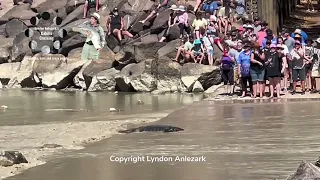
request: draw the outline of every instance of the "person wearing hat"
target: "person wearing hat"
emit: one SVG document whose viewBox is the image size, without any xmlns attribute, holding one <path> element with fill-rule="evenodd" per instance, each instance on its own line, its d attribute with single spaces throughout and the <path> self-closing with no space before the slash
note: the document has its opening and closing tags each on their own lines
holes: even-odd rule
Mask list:
<svg viewBox="0 0 320 180">
<path fill-rule="evenodd" d="M 313 40 L 309 39 L 306 40 L 306 45 L 304 49 L 305 49 L 305 57 L 306 63 L 305 67 L 306 71 L 306 90 L 309 91 L 313 88 L 312 85 L 311 81 L 312 67 L 314 59 L 314 57 L 318 57 L 317 56 L 315 53 L 315 49 L 312 44 L 313 42 Z M 315 90 L 314 88 L 313 91 Z"/>
<path fill-rule="evenodd" d="M 192 59 L 194 59 L 194 62 L 197 63 L 198 63 L 199 60 L 199 65 L 200 63 L 201 65 L 204 58 L 204 48 L 202 43 L 200 39 L 195 39 L 193 44 L 192 53 Z"/>
<path fill-rule="evenodd" d="M 125 29 L 125 26 L 124 19 L 119 13 L 117 8 L 114 8 L 107 20 L 107 27 L 108 35 L 110 35 L 112 34 L 117 37 L 117 38 L 122 44 L 122 36 L 126 35 L 127 36 L 131 38 L 133 38 L 133 35 Z"/>
<path fill-rule="evenodd" d="M 157 5 L 153 6 L 153 8 L 150 14 L 143 20 L 139 21 L 139 22 L 143 24 L 150 19 L 156 16 L 158 16 L 158 13 L 163 11 L 168 8 L 170 8 L 171 2 L 173 0 L 160 0 L 160 3 Z"/>
<path fill-rule="evenodd" d="M 251 40 L 252 42 L 253 36 L 253 31 L 254 29 L 252 25 L 250 24 L 245 26 L 245 31 L 242 36 L 244 37 L 242 38 L 248 38 L 250 42 Z"/>
<path fill-rule="evenodd" d="M 302 42 L 303 43 L 305 43 L 305 40 L 309 38 L 308 37 L 307 33 L 298 28 L 296 29 L 295 30 L 291 35 L 292 39 L 293 37 L 294 39 L 297 34 L 301 36 Z"/>
<path fill-rule="evenodd" d="M 271 40 L 271 43 L 276 45 L 277 43 L 277 39 L 274 35 L 272 30 L 271 29 L 267 29 L 266 32 L 266 36 L 263 41 L 262 43 L 262 47 L 263 49 L 266 45 L 266 41 L 268 40 Z"/>
<path fill-rule="evenodd" d="M 293 96 L 296 92 L 296 90 L 297 82 L 301 82 L 302 95 L 306 94 L 305 93 L 305 83 L 306 77 L 305 66 L 306 62 L 304 58 L 305 56 L 304 50 L 302 47 L 301 42 L 297 40 L 295 43 L 295 47 L 290 53 L 290 55 L 292 63 L 292 72 L 293 86 L 293 90 L 291 93 Z"/>
<path fill-rule="evenodd" d="M 85 43 L 83 47 L 81 56 L 82 60 L 86 61 L 89 60 L 95 60 L 99 59 L 100 50 L 106 45 L 105 36 L 105 34 L 103 28 L 99 25 L 100 16 L 98 13 L 94 13 L 91 15 L 90 22 L 85 24 L 85 26 L 91 29 L 99 34 L 99 36 L 100 36 L 98 40 L 93 37 L 95 35 L 91 33 L 93 32 L 88 31 L 87 33 L 87 37 L 85 41 Z M 99 41 L 99 42 L 96 41 L 100 40 Z"/>
<path fill-rule="evenodd" d="M 259 23 L 261 23 L 259 18 L 257 17 L 255 17 L 253 21 L 254 33 L 254 34 L 258 34 L 258 33 L 261 29 L 261 24 Z"/>
<path fill-rule="evenodd" d="M 270 99 L 274 98 L 274 90 L 276 87 L 276 93 L 278 100 L 280 97 L 281 86 L 280 88 L 281 79 L 282 75 L 284 72 L 285 65 L 282 63 L 285 63 L 285 57 L 281 52 L 281 50 L 277 51 L 277 45 L 273 44 L 271 44 L 270 47 L 270 53 L 268 57 L 267 55 L 265 62 L 267 75 L 269 82 Z"/>
<path fill-rule="evenodd" d="M 252 52 L 251 50 L 251 46 L 252 46 L 250 42 L 245 42 L 243 47 L 244 49 L 239 55 L 237 60 L 238 68 L 238 74 L 240 78 L 241 87 L 242 95 L 241 97 L 245 97 L 247 93 L 248 83 L 249 83 L 251 97 L 253 95 L 252 92 L 253 92 L 252 83 L 250 72 L 251 56 Z"/>
<path fill-rule="evenodd" d="M 265 56 L 264 52 L 260 49 L 260 46 L 258 42 L 255 42 L 253 46 L 253 52 L 251 55 L 251 60 L 250 73 L 253 85 L 253 98 L 256 98 L 258 90 L 259 90 L 260 96 L 260 98 L 263 98 L 264 93 L 263 92 L 263 88 L 265 72 L 265 64 L 264 62 Z"/>
<path fill-rule="evenodd" d="M 89 9 L 89 8 L 94 7 L 95 7 L 95 8 L 98 13 L 99 9 L 99 0 L 85 0 L 85 2 L 83 12 L 83 18 L 85 19 L 87 17 L 87 13 Z"/>
<path fill-rule="evenodd" d="M 176 25 L 177 19 L 176 20 L 178 8 L 177 6 L 173 4 L 169 9 L 171 10 L 171 11 L 168 18 L 167 25 L 167 26 L 162 37 L 160 38 L 159 42 L 163 42 L 168 38 L 170 29 L 171 28 L 175 25 Z"/>
<path fill-rule="evenodd" d="M 186 11 L 185 6 L 181 5 L 177 8 L 177 15 L 175 19 L 175 22 L 178 22 L 178 25 L 180 29 L 180 38 L 183 37 L 184 33 L 185 30 L 188 35 L 192 34 L 191 33 L 191 29 L 189 25 L 188 19 L 189 19 L 188 13 Z"/>
</svg>

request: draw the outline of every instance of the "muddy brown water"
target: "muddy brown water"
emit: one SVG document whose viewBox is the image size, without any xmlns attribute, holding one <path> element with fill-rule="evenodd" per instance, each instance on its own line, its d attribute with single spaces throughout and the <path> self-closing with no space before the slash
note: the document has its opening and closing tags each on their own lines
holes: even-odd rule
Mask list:
<svg viewBox="0 0 320 180">
<path fill-rule="evenodd" d="M 139 133 L 116 135 L 109 139 L 88 145 L 85 149 L 61 154 L 50 160 L 44 165 L 32 168 L 19 175 L 7 178 L 9 180 L 54 180 L 58 179 L 69 180 L 148 180 L 167 179 L 190 180 L 254 180 L 279 178 L 283 179 L 296 170 L 302 160 L 314 161 L 320 154 L 320 136 L 319 132 L 320 120 L 320 104 L 319 99 L 282 101 L 272 103 L 268 100 L 258 101 L 206 101 L 196 102 L 184 108 L 175 111 L 155 124 L 171 124 L 184 128 L 185 132 L 173 133 Z M 206 161 L 202 162 L 179 162 L 174 160 L 161 162 L 149 162 L 145 159 L 152 157 L 177 157 L 193 157 L 204 156 Z M 145 161 L 122 163 L 111 161 L 116 157 L 139 157 L 144 157 Z"/>
</svg>

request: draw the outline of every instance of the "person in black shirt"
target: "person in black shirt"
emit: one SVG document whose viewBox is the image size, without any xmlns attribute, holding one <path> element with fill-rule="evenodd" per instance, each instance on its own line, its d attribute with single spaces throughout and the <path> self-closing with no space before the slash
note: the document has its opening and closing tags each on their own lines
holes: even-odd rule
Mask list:
<svg viewBox="0 0 320 180">
<path fill-rule="evenodd" d="M 251 53 L 251 58 L 250 73 L 253 84 L 253 98 L 256 98 L 257 96 L 258 89 L 259 89 L 260 97 L 261 99 L 263 96 L 263 86 L 265 71 L 265 65 L 264 63 L 265 55 L 261 49 L 260 51 L 260 46 L 258 42 L 256 42 L 253 47 L 254 47 L 254 50 L 252 54 Z"/>
<path fill-rule="evenodd" d="M 282 48 L 281 50 L 279 47 L 277 51 L 277 47 L 275 44 L 271 44 L 270 48 L 270 56 L 266 58 L 268 58 L 265 63 L 266 67 L 267 75 L 269 80 L 270 88 L 269 87 L 270 93 L 270 98 L 273 98 L 274 96 L 274 88 L 276 87 L 277 98 L 279 99 L 280 98 L 280 94 L 281 86 L 280 88 L 281 79 L 282 75 L 284 72 L 285 65 L 282 64 L 285 62 L 285 57 L 281 52 Z"/>
<path fill-rule="evenodd" d="M 178 7 L 176 5 L 172 5 L 169 9 L 171 10 L 171 12 L 168 19 L 167 24 L 167 26 L 162 37 L 161 38 L 159 42 L 162 42 L 167 39 L 169 35 L 169 31 L 171 27 L 172 27 L 177 23 L 175 22 L 176 12 Z"/>
<path fill-rule="evenodd" d="M 266 42 L 266 46 L 261 50 L 264 52 L 265 56 L 265 60 L 269 58 L 270 56 L 270 50 L 271 40 L 267 40 Z M 267 71 L 265 70 L 264 80 L 262 84 L 263 94 L 264 96 L 265 94 L 265 89 L 267 85 L 266 81 L 268 80 Z M 269 91 L 270 93 L 270 90 Z"/>
<path fill-rule="evenodd" d="M 124 20 L 122 16 L 119 13 L 117 8 L 114 8 L 107 22 L 108 35 L 112 35 L 111 34 L 115 35 L 118 39 L 120 41 L 122 40 L 122 36 L 125 35 L 131 38 L 133 38 L 133 35 L 125 29 Z"/>
</svg>

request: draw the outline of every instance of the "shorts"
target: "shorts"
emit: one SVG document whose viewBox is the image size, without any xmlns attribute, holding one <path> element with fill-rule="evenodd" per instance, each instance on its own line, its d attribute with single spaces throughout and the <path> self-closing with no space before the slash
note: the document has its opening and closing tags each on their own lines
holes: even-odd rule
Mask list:
<svg viewBox="0 0 320 180">
<path fill-rule="evenodd" d="M 234 69 L 228 69 L 230 70 L 223 69 L 221 74 L 224 85 L 227 85 L 229 83 L 230 85 L 234 85 Z"/>
<path fill-rule="evenodd" d="M 311 72 L 311 77 L 320 77 L 320 71 L 318 67 L 314 67 Z"/>
<path fill-rule="evenodd" d="M 306 72 L 305 68 L 301 68 L 303 69 L 293 69 L 292 72 L 292 80 L 295 81 L 305 81 L 306 79 Z"/>
<path fill-rule="evenodd" d="M 201 55 L 203 53 L 200 51 L 194 51 L 193 55 L 196 57 Z"/>
<path fill-rule="evenodd" d="M 212 49 L 208 49 L 209 54 L 212 55 L 214 54 L 214 50 Z"/>
<path fill-rule="evenodd" d="M 96 1 L 94 0 L 87 0 L 84 2 L 89 4 L 89 6 L 91 6 L 96 5 Z"/>
<path fill-rule="evenodd" d="M 251 69 L 250 72 L 251 78 L 253 82 L 261 82 L 265 81 L 265 70 L 257 71 L 255 71 Z"/>
</svg>

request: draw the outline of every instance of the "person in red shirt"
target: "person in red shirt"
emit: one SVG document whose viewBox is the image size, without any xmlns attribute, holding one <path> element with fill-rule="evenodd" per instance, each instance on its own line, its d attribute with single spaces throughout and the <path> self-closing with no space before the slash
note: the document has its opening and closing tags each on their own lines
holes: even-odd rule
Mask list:
<svg viewBox="0 0 320 180">
<path fill-rule="evenodd" d="M 264 21 L 259 25 L 261 25 L 261 29 L 257 34 L 258 41 L 260 46 L 262 46 L 263 41 L 264 39 L 267 35 L 266 31 L 268 24 L 268 23 Z"/>
</svg>

